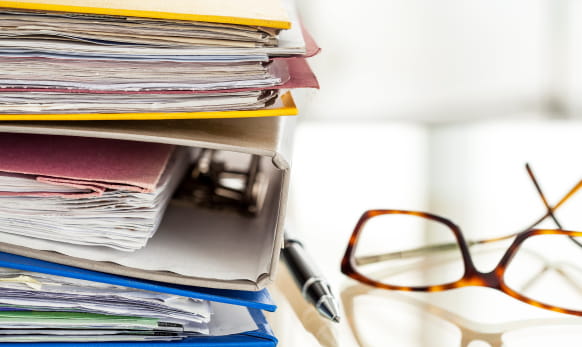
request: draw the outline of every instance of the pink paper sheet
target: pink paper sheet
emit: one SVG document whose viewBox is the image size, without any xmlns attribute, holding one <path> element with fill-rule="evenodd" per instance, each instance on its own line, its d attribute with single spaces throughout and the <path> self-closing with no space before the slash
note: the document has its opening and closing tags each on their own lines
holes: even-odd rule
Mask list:
<svg viewBox="0 0 582 347">
<path fill-rule="evenodd" d="M 44 183 L 81 189 L 83 192 L 76 193 L 44 192 L 14 192 L 0 191 L 0 195 L 53 196 L 76 198 L 98 196 L 108 189 L 115 189 L 139 192 L 153 192 L 165 168 L 173 149 L 172 145 L 105 139 L 46 135 L 0 133 L 0 172 L 24 174 Z"/>
</svg>

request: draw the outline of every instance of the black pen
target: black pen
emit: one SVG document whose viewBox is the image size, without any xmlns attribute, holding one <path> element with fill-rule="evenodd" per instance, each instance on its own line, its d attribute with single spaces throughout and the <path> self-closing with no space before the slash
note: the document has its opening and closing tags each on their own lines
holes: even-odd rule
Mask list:
<svg viewBox="0 0 582 347">
<path fill-rule="evenodd" d="M 333 295 L 330 286 L 317 269 L 314 263 L 305 250 L 302 243 L 296 239 L 292 238 L 286 230 L 285 232 L 284 247 L 282 251 L 283 258 L 296 283 L 299 287 L 304 298 L 313 305 L 322 316 L 335 322 L 339 322 L 340 318 L 339 311 L 339 306 L 336 299 Z"/>
</svg>

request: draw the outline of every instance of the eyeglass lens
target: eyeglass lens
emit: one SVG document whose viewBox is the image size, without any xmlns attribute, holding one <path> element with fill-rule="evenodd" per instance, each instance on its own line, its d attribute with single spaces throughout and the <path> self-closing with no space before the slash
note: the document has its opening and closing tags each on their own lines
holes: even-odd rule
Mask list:
<svg viewBox="0 0 582 347">
<path fill-rule="evenodd" d="M 429 286 L 440 285 L 457 281 L 463 276 L 464 270 L 462 255 L 454 234 L 448 226 L 442 223 L 413 215 L 397 214 L 387 214 L 376 216 L 368 220 L 363 227 L 354 252 L 357 271 L 369 278 L 387 285 L 402 286 Z"/>
</svg>

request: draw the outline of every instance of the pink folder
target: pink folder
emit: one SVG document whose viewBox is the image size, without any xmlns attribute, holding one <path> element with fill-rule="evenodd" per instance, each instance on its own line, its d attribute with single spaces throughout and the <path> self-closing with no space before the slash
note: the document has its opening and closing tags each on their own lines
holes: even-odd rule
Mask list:
<svg viewBox="0 0 582 347">
<path fill-rule="evenodd" d="M 114 189 L 138 192 L 153 192 L 165 168 L 173 149 L 173 145 L 106 139 L 63 136 L 24 134 L 0 133 L 0 173 L 22 174 L 41 182 L 80 189 L 78 192 L 16 192 L 0 191 L 0 196 L 14 195 L 37 196 L 58 196 L 72 198 L 83 198 L 101 195 L 106 189 Z"/>
</svg>

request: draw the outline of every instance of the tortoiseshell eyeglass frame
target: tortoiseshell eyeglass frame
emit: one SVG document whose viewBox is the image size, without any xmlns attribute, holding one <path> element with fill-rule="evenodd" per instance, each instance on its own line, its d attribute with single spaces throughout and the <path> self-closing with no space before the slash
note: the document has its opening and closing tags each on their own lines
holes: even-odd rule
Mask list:
<svg viewBox="0 0 582 347">
<path fill-rule="evenodd" d="M 532 225 L 523 231 L 499 238 L 477 241 L 470 244 L 488 243 L 516 237 L 493 270 L 489 272 L 480 272 L 475 266 L 470 254 L 468 244 L 463 235 L 460 228 L 448 219 L 432 214 L 423 212 L 402 210 L 367 210 L 359 219 L 351 236 L 341 264 L 341 272 L 358 281 L 376 288 L 392 290 L 423 292 L 434 292 L 470 286 L 478 286 L 496 289 L 514 298 L 531 305 L 549 310 L 578 316 L 582 316 L 582 311 L 573 310 L 555 306 L 532 299 L 513 290 L 504 282 L 504 275 L 507 267 L 523 242 L 530 237 L 538 235 L 562 235 L 569 236 L 577 245 L 581 244 L 572 237 L 582 237 L 582 232 L 557 229 L 532 229 L 538 224 L 548 217 L 552 218 L 557 225 L 561 227 L 553 212 L 582 187 L 582 181 L 569 191 L 561 201 L 553 207 L 549 206 L 530 167 L 526 165 L 529 174 L 547 209 L 547 213 Z M 459 280 L 441 285 L 425 286 L 399 286 L 383 283 L 368 277 L 357 270 L 355 251 L 357 243 L 366 222 L 375 217 L 390 214 L 408 215 L 415 216 L 441 223 L 449 228 L 454 235 L 457 245 L 461 252 L 464 265 L 464 273 Z"/>
</svg>

